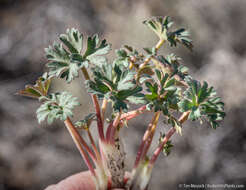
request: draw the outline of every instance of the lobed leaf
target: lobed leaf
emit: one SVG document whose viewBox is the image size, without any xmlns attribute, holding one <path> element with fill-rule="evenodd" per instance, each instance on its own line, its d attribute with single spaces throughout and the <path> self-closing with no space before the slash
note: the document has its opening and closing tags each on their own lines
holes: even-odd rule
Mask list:
<svg viewBox="0 0 246 190">
<path fill-rule="evenodd" d="M 186 81 L 188 85 L 188 87 L 186 91 L 184 91 L 183 96 L 180 102 L 178 103 L 179 109 L 182 112 L 190 111 L 189 118 L 189 119 L 194 120 L 200 119 L 203 117 L 205 117 L 213 128 L 216 128 L 218 125 L 218 121 L 222 121 L 225 116 L 224 109 L 224 104 L 220 101 L 220 97 L 217 97 L 215 92 L 211 86 L 209 89 L 207 82 L 204 82 L 202 86 L 199 81 L 194 80 L 190 78 L 186 78 Z"/>
<path fill-rule="evenodd" d="M 101 66 L 106 63 L 107 59 L 103 56 L 101 55 L 104 55 L 108 53 L 111 49 L 111 45 L 107 43 L 105 39 L 100 42 L 98 35 L 97 34 L 91 37 L 88 37 L 87 42 L 87 48 L 85 53 L 83 57 L 85 59 L 86 59 L 92 63 L 100 67 Z"/>
<path fill-rule="evenodd" d="M 34 98 L 38 98 L 42 96 L 46 96 L 48 93 L 48 91 L 50 86 L 51 80 L 47 73 L 44 73 L 42 77 L 39 77 L 35 84 L 36 85 L 26 85 L 24 90 L 21 90 L 16 94 L 20 95 Z"/>
<path fill-rule="evenodd" d="M 75 124 L 76 127 L 79 128 L 85 129 L 85 130 L 89 128 L 92 122 L 92 121 L 96 119 L 96 113 L 91 113 L 87 115 L 86 115 L 83 120 L 77 121 Z"/>
<path fill-rule="evenodd" d="M 59 93 L 53 93 L 47 96 L 42 96 L 41 95 L 40 100 L 45 100 L 37 110 L 37 114 L 38 122 L 40 123 L 46 119 L 47 118 L 48 125 L 49 124 L 51 124 L 55 119 L 66 120 L 68 116 L 69 117 L 72 117 L 73 115 L 72 111 L 75 106 L 80 105 L 76 97 L 72 97 L 72 96 L 70 93 L 66 92 L 63 92 Z"/>
<path fill-rule="evenodd" d="M 170 18 L 171 17 L 165 16 L 167 17 L 155 17 L 151 19 L 147 20 L 146 19 L 143 23 L 148 26 L 151 30 L 155 32 L 159 38 L 163 40 L 168 41 L 170 46 L 177 46 L 177 43 L 179 43 L 183 45 L 189 49 L 190 51 L 193 48 L 192 41 L 189 37 L 189 32 L 185 29 L 184 28 L 178 29 L 174 31 L 170 31 L 171 25 L 172 27 L 173 23 Z M 149 48 L 145 50 L 148 52 L 150 52 Z"/>
</svg>

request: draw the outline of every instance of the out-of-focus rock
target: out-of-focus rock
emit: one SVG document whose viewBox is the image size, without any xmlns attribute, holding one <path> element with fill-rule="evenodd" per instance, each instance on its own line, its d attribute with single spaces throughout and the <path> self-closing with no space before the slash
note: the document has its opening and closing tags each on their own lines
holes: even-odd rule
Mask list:
<svg viewBox="0 0 246 190">
<path fill-rule="evenodd" d="M 86 168 L 65 128 L 58 122 L 50 126 L 38 125 L 35 114 L 38 103 L 32 100 L 14 95 L 16 91 L 24 87 L 24 84 L 33 83 L 43 70 L 45 61 L 43 48 L 57 40 L 58 34 L 63 33 L 69 27 L 74 27 L 86 34 L 98 33 L 106 38 L 113 44 L 113 48 L 118 48 L 122 44 L 127 44 L 139 47 L 146 47 L 154 45 L 157 39 L 141 22 L 148 17 L 154 15 L 170 15 L 177 23 L 189 29 L 195 44 L 194 52 L 190 53 L 182 48 L 174 49 L 161 48 L 162 53 L 174 51 L 183 58 L 183 62 L 191 67 L 191 71 L 196 78 L 207 81 L 218 89 L 219 94 L 225 99 L 227 116 L 221 127 L 216 130 L 210 129 L 205 125 L 197 128 L 195 124 L 187 123 L 184 128 L 182 137 L 175 135 L 173 141 L 175 146 L 169 157 L 161 156 L 153 173 L 151 183 L 151 189 L 178 189 L 178 184 L 203 183 L 217 184 L 221 183 L 246 184 L 246 159 L 246 123 L 244 118 L 246 113 L 245 103 L 246 83 L 246 45 L 244 38 L 246 31 L 245 17 L 246 0 L 209 0 L 163 1 L 159 0 L 147 1 L 138 0 L 134 1 L 82 0 L 49 0 L 45 1 L 37 0 L 0 0 L 0 6 L 0 132 L 0 190 L 33 190 L 42 189 L 49 184 L 55 183 L 63 178 Z M 126 148 L 128 152 L 128 169 L 132 166 L 139 143 L 147 124 L 142 121 L 151 121 L 151 116 L 144 115 L 129 123 L 129 128 L 122 131 Z M 75 120 L 94 109 L 88 104 L 90 100 L 84 88 L 80 90 L 83 80 L 77 79 L 69 86 L 65 85 L 64 81 L 55 81 L 52 86 L 52 91 L 58 91 L 64 87 L 79 97 L 82 106 L 76 110 Z M 167 131 L 168 126 L 162 126 L 161 122 L 158 130 Z M 158 143 L 154 143 L 152 150 Z"/>
</svg>

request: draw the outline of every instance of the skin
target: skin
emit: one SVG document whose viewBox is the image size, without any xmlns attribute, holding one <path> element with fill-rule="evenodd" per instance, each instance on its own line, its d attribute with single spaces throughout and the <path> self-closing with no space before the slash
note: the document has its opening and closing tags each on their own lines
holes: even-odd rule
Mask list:
<svg viewBox="0 0 246 190">
<path fill-rule="evenodd" d="M 96 190 L 94 183 L 89 171 L 85 171 L 87 172 L 83 172 L 70 176 L 67 178 L 61 181 L 57 184 L 48 186 L 45 190 Z M 115 190 L 124 190 L 122 189 L 112 189 Z"/>
</svg>

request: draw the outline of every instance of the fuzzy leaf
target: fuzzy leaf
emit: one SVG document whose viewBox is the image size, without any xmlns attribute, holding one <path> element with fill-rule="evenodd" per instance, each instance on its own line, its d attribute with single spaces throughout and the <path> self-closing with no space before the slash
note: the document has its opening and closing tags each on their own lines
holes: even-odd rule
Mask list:
<svg viewBox="0 0 246 190">
<path fill-rule="evenodd" d="M 96 67 L 93 69 L 94 79 L 93 81 L 87 81 L 86 84 L 89 93 L 91 93 L 95 94 L 100 98 L 105 98 L 112 102 L 114 110 L 115 111 L 120 111 L 120 109 L 125 110 L 127 109 L 127 102 L 126 100 L 130 101 L 138 98 L 138 102 L 143 102 L 143 100 L 140 100 L 139 94 L 142 90 L 142 88 L 136 84 L 135 80 L 134 79 L 135 72 L 131 71 L 126 67 L 121 67 L 117 64 L 113 64 L 113 66 L 110 64 L 105 64 L 101 67 Z"/>
<path fill-rule="evenodd" d="M 168 156 L 171 152 L 171 148 L 172 150 L 173 145 L 169 139 L 163 147 L 162 152 L 163 152 L 165 156 Z M 161 133 L 160 135 L 159 142 L 160 143 L 164 140 L 165 136 L 166 135 Z"/>
<path fill-rule="evenodd" d="M 187 77 L 186 76 L 186 81 L 189 87 L 185 92 L 184 90 L 183 96 L 180 102 L 178 103 L 179 109 L 182 112 L 190 111 L 189 118 L 189 119 L 194 120 L 200 119 L 203 117 L 205 117 L 213 128 L 216 128 L 218 125 L 218 121 L 222 121 L 225 116 L 224 109 L 224 105 L 220 100 L 220 98 L 216 96 L 216 92 L 213 90 L 213 86 L 209 88 L 207 83 L 205 81 L 202 86 L 200 82 Z"/>
<path fill-rule="evenodd" d="M 168 33 L 168 39 L 170 46 L 177 46 L 177 43 L 179 43 L 183 45 L 189 49 L 190 50 L 194 49 L 193 48 L 192 40 L 189 37 L 190 35 L 188 31 L 183 28 L 182 28 L 180 29 L 179 29 L 173 32 Z"/>
<path fill-rule="evenodd" d="M 82 61 L 79 62 L 78 60 L 74 61 L 76 57 L 71 55 L 75 54 L 77 55 L 81 52 L 82 48 L 82 44 L 83 38 L 82 34 L 80 34 L 78 30 L 77 30 L 73 28 L 72 29 L 68 29 L 66 34 L 61 34 L 59 39 L 63 42 L 59 44 L 55 42 L 53 45 L 46 48 L 45 49 L 46 56 L 49 62 L 48 61 L 47 66 L 49 69 L 49 74 L 50 76 L 54 76 L 60 78 L 65 78 L 68 83 L 72 81 L 75 77 L 78 77 L 78 71 L 83 67 L 85 63 Z M 65 48 L 66 46 L 67 50 Z"/>
<path fill-rule="evenodd" d="M 96 113 L 91 113 L 87 115 L 87 117 L 86 115 L 84 119 L 76 122 L 75 125 L 77 128 L 88 129 L 90 126 L 92 122 L 96 117 Z"/>
<path fill-rule="evenodd" d="M 105 57 L 103 55 L 107 54 L 111 49 L 111 45 L 107 44 L 106 40 L 102 40 L 101 43 L 97 34 L 91 37 L 88 37 L 87 42 L 87 48 L 85 53 L 83 57 L 88 60 L 92 63 L 100 67 L 101 66 L 107 61 Z"/>
<path fill-rule="evenodd" d="M 55 119 L 66 120 L 68 116 L 69 117 L 72 117 L 73 115 L 72 110 L 75 106 L 80 105 L 76 98 L 67 92 L 64 92 L 60 93 L 52 93 L 51 95 L 44 97 L 46 96 L 42 96 L 41 95 L 40 100 L 45 100 L 37 110 L 37 114 L 38 122 L 40 123 L 46 119 L 47 117 L 48 124 L 51 124 Z"/>
<path fill-rule="evenodd" d="M 40 78 L 36 81 L 35 85 L 26 85 L 24 90 L 21 90 L 16 94 L 20 95 L 34 98 L 38 98 L 42 96 L 46 96 L 48 92 L 50 86 L 51 80 L 47 73 L 44 73 L 42 77 L 38 77 Z"/>
<path fill-rule="evenodd" d="M 172 116 L 170 116 L 168 120 L 168 124 L 169 123 L 175 128 L 177 133 L 182 136 L 182 125 Z"/>
<path fill-rule="evenodd" d="M 121 78 L 118 83 L 117 88 L 119 90 L 126 90 L 134 87 L 136 85 L 133 83 L 135 72 L 127 70 L 123 72 L 121 76 Z"/>
<path fill-rule="evenodd" d="M 171 17 L 165 16 L 167 17 L 155 17 L 151 19 L 147 20 L 146 19 L 143 23 L 146 25 L 159 36 L 160 39 L 162 39 L 166 40 L 167 38 L 167 32 L 172 25 L 173 23 L 170 18 Z"/>
<path fill-rule="evenodd" d="M 130 103 L 135 104 L 146 104 L 147 102 L 145 98 L 144 94 L 138 93 L 140 94 L 136 94 L 132 96 L 127 97 L 127 99 Z"/>
<path fill-rule="evenodd" d="M 173 23 L 170 18 L 170 17 L 166 16 L 168 17 L 155 17 L 151 19 L 147 20 L 143 22 L 145 24 L 153 31 L 157 34 L 160 39 L 164 40 L 169 42 L 170 46 L 177 46 L 177 43 L 179 43 L 183 45 L 189 49 L 192 50 L 193 46 L 192 44 L 192 40 L 189 39 L 189 32 L 183 28 L 179 29 L 175 31 L 170 31 L 170 29 L 173 24 Z M 150 51 L 148 50 L 147 50 L 148 52 Z"/>
<path fill-rule="evenodd" d="M 61 34 L 59 38 L 63 43 L 69 50 L 71 53 L 75 53 L 79 54 L 81 52 L 83 43 L 83 35 L 77 30 L 73 28 L 71 29 L 67 29 L 66 34 Z"/>
</svg>

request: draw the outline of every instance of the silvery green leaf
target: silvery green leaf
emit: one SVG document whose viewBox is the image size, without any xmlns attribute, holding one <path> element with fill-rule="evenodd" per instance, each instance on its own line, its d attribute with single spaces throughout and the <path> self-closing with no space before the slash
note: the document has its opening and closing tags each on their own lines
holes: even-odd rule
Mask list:
<svg viewBox="0 0 246 190">
<path fill-rule="evenodd" d="M 41 104 L 41 105 L 37 110 L 37 116 L 39 123 L 45 120 L 46 117 L 47 119 L 48 124 L 51 124 L 55 119 L 66 120 L 68 116 L 69 117 L 72 117 L 73 115 L 72 111 L 75 106 L 80 105 L 76 97 L 73 97 L 70 93 L 66 92 L 61 92 L 63 93 L 53 93 L 48 96 L 49 97 L 42 98 L 40 99 L 47 100 Z"/>
<path fill-rule="evenodd" d="M 106 63 L 106 58 L 102 56 L 106 54 L 111 50 L 111 45 L 109 44 L 107 44 L 106 40 L 103 40 L 100 42 L 98 35 L 95 35 L 91 37 L 88 37 L 87 42 L 87 48 L 85 53 L 82 57 L 88 60 L 92 63 L 100 67 L 101 66 L 105 63 Z"/>
<path fill-rule="evenodd" d="M 66 34 L 61 34 L 59 38 L 63 43 L 70 51 L 72 53 L 77 53 L 79 54 L 81 52 L 83 43 L 83 36 L 77 29 L 71 28 L 73 29 L 67 29 Z"/>
<path fill-rule="evenodd" d="M 49 62 L 48 61 L 47 66 L 49 69 L 49 74 L 50 76 L 54 76 L 60 78 L 65 78 L 68 83 L 72 81 L 75 77 L 78 77 L 78 71 L 84 66 L 80 63 L 82 62 L 74 61 L 76 57 L 71 55 L 76 54 L 78 60 L 78 54 L 80 54 L 82 47 L 83 36 L 79 32 L 78 30 L 71 28 L 73 29 L 68 29 L 66 34 L 64 34 L 60 35 L 60 40 L 63 42 L 59 44 L 55 42 L 53 45 L 45 49 L 46 56 Z"/>
<path fill-rule="evenodd" d="M 35 98 L 39 98 L 48 94 L 48 92 L 50 85 L 51 81 L 51 77 L 46 73 L 44 73 L 42 77 L 39 77 L 35 84 L 36 85 L 27 85 L 26 84 L 25 89 L 21 90 L 16 94 L 20 95 Z"/>
</svg>

